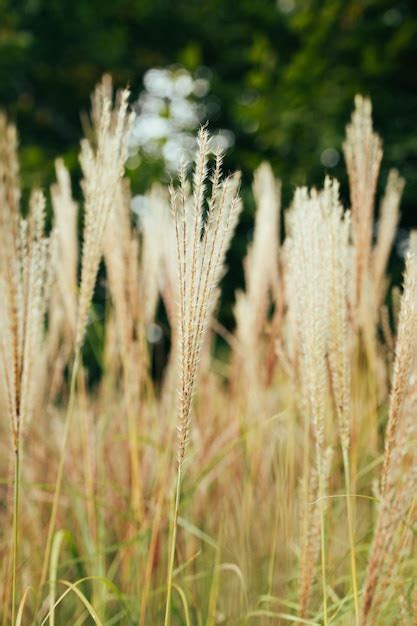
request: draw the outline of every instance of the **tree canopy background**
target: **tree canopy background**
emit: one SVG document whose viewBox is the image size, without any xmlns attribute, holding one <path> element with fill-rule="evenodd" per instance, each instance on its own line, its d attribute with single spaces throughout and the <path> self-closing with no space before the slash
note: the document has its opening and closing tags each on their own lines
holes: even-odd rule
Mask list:
<svg viewBox="0 0 417 626">
<path fill-rule="evenodd" d="M 215 104 L 208 115 L 210 127 L 231 129 L 235 142 L 227 154 L 226 169 L 242 168 L 245 211 L 232 252 L 231 265 L 239 276 L 241 260 L 250 233 L 253 205 L 249 189 L 253 170 L 262 160 L 269 160 L 283 183 L 283 202 L 286 207 L 297 184 L 321 184 L 326 172 L 341 179 L 344 201 L 348 205 L 345 168 L 341 148 L 345 126 L 350 117 L 355 93 L 369 94 L 373 103 L 375 127 L 384 140 L 384 156 L 380 186 L 380 193 L 389 167 L 396 166 L 407 181 L 402 206 L 402 227 L 417 226 L 415 207 L 417 186 L 417 3 L 409 0 L 217 0 L 0 0 L 0 105 L 19 126 L 23 183 L 25 190 L 34 185 L 48 186 L 53 180 L 53 160 L 60 154 L 75 174 L 81 132 L 80 111 L 88 110 L 91 91 L 104 72 L 110 72 L 119 87 L 129 82 L 134 98 L 141 92 L 144 73 L 151 68 L 168 67 L 177 64 L 193 72 L 204 66 L 211 74 L 211 96 Z M 134 191 L 145 191 L 157 173 L 146 165 L 130 172 Z M 230 299 L 237 281 L 226 281 L 226 299 Z M 332 149 L 332 167 L 327 167 L 322 153 Z"/>
</svg>

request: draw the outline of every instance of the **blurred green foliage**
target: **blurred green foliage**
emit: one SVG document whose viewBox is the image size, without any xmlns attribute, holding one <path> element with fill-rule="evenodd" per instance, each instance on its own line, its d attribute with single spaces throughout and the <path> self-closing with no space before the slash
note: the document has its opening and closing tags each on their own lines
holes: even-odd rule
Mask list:
<svg viewBox="0 0 417 626">
<path fill-rule="evenodd" d="M 216 106 L 210 108 L 210 126 L 233 130 L 235 146 L 228 154 L 225 167 L 243 169 L 243 195 L 249 201 L 230 260 L 236 274 L 241 274 L 240 263 L 252 222 L 249 188 L 252 170 L 264 159 L 270 160 L 277 175 L 283 179 L 284 204 L 288 203 L 296 184 L 320 184 L 326 171 L 340 178 L 347 203 L 346 178 L 341 148 L 345 126 L 352 110 L 354 94 L 360 92 L 372 96 L 375 126 L 383 137 L 385 150 L 381 184 L 385 184 L 387 169 L 396 165 L 407 180 L 403 209 L 403 225 L 417 225 L 414 206 L 417 190 L 417 2 L 407 0 L 175 0 L 0 0 L 0 104 L 16 121 L 20 131 L 23 180 L 25 189 L 35 184 L 46 186 L 53 180 L 53 159 L 62 153 L 73 172 L 77 171 L 77 153 L 82 130 L 79 112 L 88 109 L 90 92 L 105 70 L 112 74 L 117 85 L 131 84 L 134 97 L 142 90 L 142 78 L 147 69 L 178 64 L 194 72 L 203 65 L 211 70 L 211 94 Z M 134 190 L 142 191 L 148 187 L 155 173 L 151 168 L 142 167 L 131 173 Z M 324 151 L 330 149 L 334 165 L 327 168 L 322 164 Z M 237 283 L 226 283 L 226 300 Z"/>
</svg>

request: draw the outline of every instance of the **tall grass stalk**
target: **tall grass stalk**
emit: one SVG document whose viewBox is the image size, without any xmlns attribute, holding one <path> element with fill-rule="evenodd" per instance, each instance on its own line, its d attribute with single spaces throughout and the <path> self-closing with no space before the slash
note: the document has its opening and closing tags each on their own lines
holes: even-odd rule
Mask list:
<svg viewBox="0 0 417 626">
<path fill-rule="evenodd" d="M 171 188 L 171 210 L 175 225 L 177 250 L 179 291 L 178 302 L 178 352 L 180 356 L 178 390 L 178 414 L 177 477 L 172 537 L 170 542 L 167 581 L 167 592 L 165 616 L 165 626 L 170 625 L 172 581 L 177 532 L 177 521 L 180 499 L 182 472 L 189 437 L 191 412 L 201 351 L 218 295 L 218 284 L 223 272 L 225 256 L 237 221 L 241 206 L 237 193 L 237 176 L 222 180 L 222 154 L 217 152 L 211 180 L 211 194 L 207 201 L 207 215 L 205 208 L 208 162 L 210 151 L 210 139 L 207 129 L 203 128 L 198 133 L 198 148 L 192 182 L 192 195 L 190 195 L 185 165 L 181 166 L 179 177 L 179 189 Z"/>
<path fill-rule="evenodd" d="M 324 624 L 328 623 L 327 606 L 326 555 L 325 530 L 325 504 L 324 500 L 326 496 L 324 471 L 325 438 L 326 434 L 325 421 L 327 398 L 327 374 L 326 355 L 328 336 L 328 325 L 323 303 L 327 301 L 328 279 L 324 276 L 325 260 L 323 254 L 325 242 L 325 218 L 322 205 L 326 190 L 320 196 L 315 190 L 309 191 L 305 188 L 297 190 L 289 220 L 292 241 L 291 260 L 298 298 L 296 304 L 297 309 L 296 314 L 299 325 L 302 372 L 306 409 L 311 417 L 311 422 L 315 443 L 320 525 L 321 580 L 322 585 Z"/>
<path fill-rule="evenodd" d="M 355 533 L 354 518 L 354 509 L 352 505 L 352 499 L 354 496 L 351 491 L 351 482 L 349 456 L 348 450 L 346 447 L 342 447 L 343 464 L 344 470 L 348 523 L 348 528 L 350 549 L 351 573 L 354 602 L 356 626 L 359 626 L 359 621 L 360 613 L 358 588 L 357 579 L 356 560 Z"/>
<path fill-rule="evenodd" d="M 17 583 L 17 568 L 18 550 L 19 528 L 19 505 L 20 483 L 20 449 L 18 444 L 14 452 L 14 463 L 15 467 L 14 482 L 14 496 L 13 519 L 13 544 L 12 567 L 12 624 L 15 624 L 16 599 L 17 593 L 16 587 Z"/>
<path fill-rule="evenodd" d="M 69 398 L 64 425 L 63 439 L 55 484 L 54 493 L 39 587 L 38 603 L 46 580 L 60 497 L 74 409 L 77 377 L 81 360 L 81 351 L 87 328 L 89 310 L 92 298 L 100 261 L 103 251 L 103 241 L 109 214 L 122 176 L 127 153 L 127 140 L 133 121 L 133 116 L 128 114 L 128 103 L 129 91 L 125 90 L 119 94 L 118 101 L 113 110 L 111 86 L 107 76 L 97 88 L 93 100 L 92 118 L 94 126 L 95 137 L 90 141 L 84 139 L 81 145 L 80 161 L 84 176 L 83 185 L 85 204 L 85 216 L 81 274 L 75 335 L 74 357 L 71 374 Z"/>
<path fill-rule="evenodd" d="M 171 604 L 173 581 L 173 574 L 175 559 L 176 544 L 178 521 L 181 487 L 181 468 L 179 465 L 177 472 L 174 509 L 172 523 L 172 528 L 169 547 L 169 553 L 167 577 L 167 588 L 164 626 L 169 626 L 171 622 Z"/>
<path fill-rule="evenodd" d="M 324 501 L 326 494 L 324 487 L 323 472 L 321 461 L 319 464 L 319 497 L 320 501 L 319 505 L 320 509 L 320 530 L 321 552 L 321 572 L 322 586 L 323 608 L 323 619 L 324 626 L 328 625 L 327 591 L 326 561 L 326 552 L 325 529 L 325 510 Z M 321 450 L 317 453 L 321 456 Z"/>
<path fill-rule="evenodd" d="M 14 176 L 16 172 L 15 135 L 8 127 L 8 148 L 11 152 L 5 164 L 1 162 L 4 157 L 0 139 L 0 174 L 8 173 L 10 180 L 5 184 L 8 194 L 1 205 L 0 226 L 0 311 L 1 317 L 0 362 L 2 389 L 5 393 L 5 406 L 10 424 L 14 466 L 12 532 L 12 624 L 15 620 L 17 597 L 17 578 L 19 547 L 21 472 L 21 461 L 24 431 L 37 408 L 38 399 L 42 399 L 42 393 L 38 396 L 37 384 L 42 389 L 42 368 L 35 368 L 35 361 L 42 356 L 44 345 L 44 318 L 48 299 L 50 240 L 44 236 L 45 208 L 45 198 L 39 190 L 34 190 L 30 196 L 28 218 L 21 219 L 18 205 L 11 198 L 19 196 L 13 187 L 17 182 Z M 4 193 L 4 181 L 0 175 L 0 194 Z M 0 131 L 3 120 L 0 116 Z"/>
</svg>

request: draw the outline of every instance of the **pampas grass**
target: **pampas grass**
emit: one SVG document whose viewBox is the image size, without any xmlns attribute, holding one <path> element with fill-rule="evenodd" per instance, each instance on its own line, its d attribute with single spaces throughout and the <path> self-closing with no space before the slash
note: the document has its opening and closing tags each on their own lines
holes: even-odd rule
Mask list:
<svg viewBox="0 0 417 626">
<path fill-rule="evenodd" d="M 415 407 L 416 395 L 413 388 L 416 348 L 415 338 L 417 323 L 417 258 L 411 253 L 407 256 L 404 280 L 404 292 L 402 298 L 397 337 L 393 376 L 381 479 L 381 501 L 376 524 L 376 528 L 364 586 L 362 613 L 362 625 L 368 624 L 378 586 L 383 575 L 383 562 L 394 555 L 396 533 L 413 500 L 416 486 L 415 443 L 416 432 L 413 417 Z"/>
<path fill-rule="evenodd" d="M 69 399 L 53 501 L 40 584 L 41 590 L 45 582 L 51 549 L 60 494 L 73 412 L 76 380 L 81 356 L 81 350 L 86 330 L 90 305 L 100 260 L 103 252 L 103 240 L 108 217 L 118 184 L 123 174 L 124 164 L 127 157 L 127 139 L 133 123 L 134 114 L 128 114 L 128 89 L 120 93 L 118 102 L 113 110 L 108 78 L 104 77 L 103 82 L 97 87 L 94 95 L 92 116 L 95 135 L 92 141 L 84 139 L 81 144 L 80 161 L 84 176 L 82 184 L 85 203 L 84 212 L 84 226 L 80 285 L 79 289 L 74 342 L 74 359 L 72 369 Z"/>
<path fill-rule="evenodd" d="M 49 280 L 48 275 L 50 240 L 44 236 L 45 198 L 39 190 L 33 192 L 30 201 L 28 220 L 22 219 L 19 214 L 18 171 L 16 149 L 16 137 L 14 129 L 1 118 L 0 123 L 6 139 L 6 144 L 0 145 L 1 175 L 1 205 L 0 308 L 2 327 L 0 350 L 0 370 L 7 412 L 11 430 L 14 461 L 14 492 L 12 554 L 12 579 L 11 622 L 15 621 L 17 595 L 17 581 L 19 526 L 20 475 L 23 435 L 33 414 L 36 400 L 36 386 L 40 381 L 39 366 L 44 337 L 43 326 L 47 304 Z"/>
<path fill-rule="evenodd" d="M 381 200 L 376 196 L 383 143 L 373 128 L 371 101 L 358 95 L 344 146 L 349 182 L 350 207 L 344 207 L 337 180 L 326 177 L 321 188 L 297 188 L 290 206 L 281 210 L 280 185 L 270 165 L 262 163 L 253 176 L 253 233 L 243 265 L 244 285 L 235 295 L 235 329 L 224 329 L 217 316 L 226 257 L 242 208 L 239 174 L 224 176 L 224 154 L 214 152 L 207 127 L 199 130 L 192 164 L 180 163 L 177 179 L 167 187 L 156 183 L 144 196 L 144 211 L 133 215 L 130 185 L 123 174 L 132 123 L 127 90 L 114 93 L 110 77 L 106 75 L 93 93 L 91 114 L 81 146 L 82 199 L 75 203 L 69 173 L 61 159 L 56 162 L 56 182 L 50 189 L 52 227 L 48 236 L 44 223 L 49 194 L 33 189 L 21 214 L 16 130 L 0 115 L 0 432 L 0 488 L 5 505 L 0 508 L 2 575 L 0 586 L 2 624 L 162 624 L 166 626 L 305 624 L 375 625 L 416 622 L 415 492 L 417 481 L 415 408 L 417 297 L 416 234 L 411 232 L 403 286 L 391 285 L 389 261 L 398 226 L 404 179 L 391 169 Z M 92 385 L 82 366 L 82 346 L 97 330 L 104 353 L 99 381 Z M 104 319 L 89 329 L 90 310 L 102 257 L 105 294 Z M 79 211 L 84 231 L 78 233 Z"/>
<path fill-rule="evenodd" d="M 202 348 L 218 295 L 217 287 L 224 268 L 225 255 L 236 225 L 241 205 L 237 192 L 237 176 L 222 180 L 222 153 L 216 154 L 211 181 L 211 193 L 207 201 L 207 215 L 204 215 L 210 146 L 210 136 L 204 127 L 198 134 L 198 147 L 192 181 L 192 189 L 188 187 L 185 164 L 180 165 L 179 188 L 171 187 L 171 209 L 175 225 L 178 266 L 179 298 L 178 317 L 178 346 L 180 377 L 178 385 L 178 415 L 177 426 L 178 434 L 177 461 L 178 465 L 173 525 L 168 569 L 167 596 L 165 619 L 165 626 L 169 626 L 171 613 L 171 596 L 181 484 L 182 471 L 189 436 L 191 408 L 198 372 L 198 365 Z"/>
</svg>

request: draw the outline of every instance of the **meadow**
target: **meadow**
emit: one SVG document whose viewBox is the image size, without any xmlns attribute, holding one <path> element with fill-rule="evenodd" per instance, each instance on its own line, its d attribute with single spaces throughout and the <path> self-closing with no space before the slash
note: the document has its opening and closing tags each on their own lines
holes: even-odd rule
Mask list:
<svg viewBox="0 0 417 626">
<path fill-rule="evenodd" d="M 154 184 L 147 194 L 146 209 L 134 218 L 125 166 L 134 117 L 127 90 L 114 93 L 110 77 L 105 76 L 92 95 L 90 122 L 80 148 L 83 202 L 74 201 L 69 173 L 62 159 L 56 160 L 56 181 L 50 190 L 33 189 L 27 204 L 21 201 L 17 131 L 3 114 L 0 118 L 0 556 L 0 614 L 2 626 L 83 624 L 153 626 L 278 625 L 417 625 L 416 546 L 417 449 L 416 445 L 417 235 L 410 232 L 401 287 L 392 283 L 388 269 L 400 216 L 400 202 L 405 182 L 398 171 L 391 169 L 381 198 L 376 193 L 383 152 L 381 139 L 373 127 L 370 100 L 356 96 L 343 147 L 349 181 L 350 207 L 343 207 L 337 180 L 326 176 L 321 189 L 298 188 L 289 207 L 281 207 L 281 184 L 266 161 L 253 174 L 254 230 L 243 264 L 244 288 L 235 294 L 233 331 L 225 329 L 218 319 L 219 297 L 229 249 L 242 207 L 239 173 L 223 174 L 223 153 L 214 149 L 208 127 L 199 129 L 194 162 L 180 164 L 177 176 L 167 188 Z M 103 372 L 93 385 L 85 361 L 86 334 L 93 328 L 104 344 Z M 162 315 L 169 330 L 170 349 L 161 380 L 154 373 L 154 349 Z M 103 323 L 98 323 L 92 301 L 97 284 L 106 291 Z M 53 219 L 45 212 L 50 199 Z"/>
</svg>

